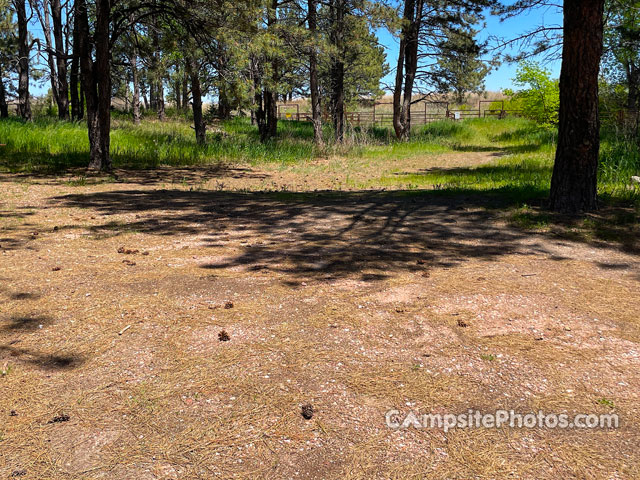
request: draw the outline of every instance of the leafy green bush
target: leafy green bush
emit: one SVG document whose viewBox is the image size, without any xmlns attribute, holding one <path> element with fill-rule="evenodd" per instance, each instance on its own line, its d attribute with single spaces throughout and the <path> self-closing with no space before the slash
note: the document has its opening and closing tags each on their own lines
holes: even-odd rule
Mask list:
<svg viewBox="0 0 640 480">
<path fill-rule="evenodd" d="M 550 71 L 533 62 L 527 61 L 519 64 L 513 83 L 522 89 L 515 91 L 508 89 L 504 91 L 505 95 L 510 96 L 510 100 L 506 102 L 505 109 L 510 110 L 521 110 L 523 115 L 543 125 L 556 125 L 558 121 L 559 99 L 559 81 L 551 78 Z"/>
</svg>

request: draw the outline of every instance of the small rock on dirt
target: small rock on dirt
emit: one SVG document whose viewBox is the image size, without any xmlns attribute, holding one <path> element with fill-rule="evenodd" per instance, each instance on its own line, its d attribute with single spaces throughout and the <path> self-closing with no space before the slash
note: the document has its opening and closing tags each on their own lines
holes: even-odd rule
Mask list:
<svg viewBox="0 0 640 480">
<path fill-rule="evenodd" d="M 234 303 L 230 301 L 227 301 L 224 306 L 225 309 L 230 309 L 234 308 Z"/>
</svg>

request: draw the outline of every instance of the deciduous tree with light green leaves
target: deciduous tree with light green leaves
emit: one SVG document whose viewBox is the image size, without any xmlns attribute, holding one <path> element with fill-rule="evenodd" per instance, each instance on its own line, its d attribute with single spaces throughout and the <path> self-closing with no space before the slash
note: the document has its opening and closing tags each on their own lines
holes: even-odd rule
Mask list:
<svg viewBox="0 0 640 480">
<path fill-rule="evenodd" d="M 554 125 L 558 123 L 558 113 L 560 100 L 559 84 L 558 80 L 552 79 L 550 71 L 546 69 L 537 63 L 530 61 L 524 61 L 519 64 L 516 75 L 513 81 L 515 86 L 522 89 L 515 91 L 508 89 L 504 90 L 505 94 L 512 97 L 508 104 L 508 109 L 520 110 L 524 116 L 532 119 L 541 124 Z"/>
</svg>

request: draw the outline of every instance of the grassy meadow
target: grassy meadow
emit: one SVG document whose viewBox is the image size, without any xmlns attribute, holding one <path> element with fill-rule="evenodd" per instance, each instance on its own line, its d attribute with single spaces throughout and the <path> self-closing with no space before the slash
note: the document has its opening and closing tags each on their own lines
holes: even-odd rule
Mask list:
<svg viewBox="0 0 640 480">
<path fill-rule="evenodd" d="M 116 116 L 113 126 L 111 149 L 115 168 L 146 169 L 164 166 L 179 167 L 231 164 L 266 165 L 295 172 L 329 174 L 333 171 L 347 171 L 344 187 L 355 189 L 433 190 L 446 193 L 479 192 L 495 194 L 523 203 L 544 197 L 549 188 L 555 149 L 556 133 L 553 128 L 541 126 L 522 118 L 496 119 L 470 119 L 459 122 L 440 121 L 415 128 L 409 142 L 397 142 L 390 127 L 353 128 L 341 146 L 331 143 L 331 127 L 324 128 L 328 147 L 320 152 L 313 146 L 311 125 L 303 122 L 279 121 L 279 138 L 263 144 L 247 118 L 238 118 L 209 127 L 207 146 L 196 145 L 192 128 L 185 118 L 175 118 L 162 122 L 147 119 L 138 127 L 125 117 Z M 0 122 L 0 166 L 1 171 L 11 173 L 55 173 L 82 168 L 87 164 L 88 146 L 86 127 L 83 123 L 66 123 L 48 118 L 41 118 L 30 124 L 14 119 Z M 630 177 L 640 173 L 640 154 L 636 142 L 613 128 L 605 126 L 602 133 L 602 148 L 600 172 L 600 192 L 602 199 L 639 205 L 640 188 L 631 184 Z M 394 169 L 393 162 L 427 155 L 458 154 L 462 157 L 483 152 L 492 157 L 491 161 L 476 165 L 462 165 L 456 168 L 435 168 L 406 172 Z M 373 175 L 358 175 L 362 170 L 371 170 Z"/>
</svg>

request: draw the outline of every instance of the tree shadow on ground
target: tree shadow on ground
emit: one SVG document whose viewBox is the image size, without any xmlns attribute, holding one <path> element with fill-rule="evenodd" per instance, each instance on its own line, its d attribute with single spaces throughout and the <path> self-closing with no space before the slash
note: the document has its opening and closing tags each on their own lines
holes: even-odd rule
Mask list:
<svg viewBox="0 0 640 480">
<path fill-rule="evenodd" d="M 19 336 L 0 345 L 0 362 L 4 362 L 8 364 L 13 362 L 28 363 L 44 370 L 63 370 L 76 368 L 85 362 L 85 358 L 80 355 L 64 353 L 46 353 L 29 348 L 19 346 L 24 339 Z M 11 336 L 18 334 L 29 334 L 40 329 L 54 324 L 54 319 L 48 316 L 42 315 L 18 315 L 16 316 L 11 316 L 5 319 L 0 319 L 0 333 Z"/>
<path fill-rule="evenodd" d="M 453 196 L 431 191 L 394 192 L 254 193 L 161 190 L 127 190 L 62 196 L 52 199 L 52 206 L 90 208 L 107 215 L 136 213 L 140 218 L 126 224 L 127 230 L 158 235 L 200 235 L 205 247 L 232 247 L 233 254 L 207 263 L 206 269 L 241 267 L 250 271 L 269 270 L 284 273 L 300 279 L 329 279 L 351 276 L 370 281 L 391 276 L 400 271 L 422 272 L 432 267 L 453 267 L 470 259 L 491 260 L 512 253 L 551 255 L 530 233 L 491 221 L 495 215 L 489 208 L 511 205 L 508 195 L 480 194 L 476 191 L 460 192 Z M 97 234 L 105 227 L 94 227 Z"/>
<path fill-rule="evenodd" d="M 411 172 L 396 172 L 392 175 L 398 176 L 433 175 L 442 175 L 449 174 L 464 178 L 465 176 L 469 181 L 484 182 L 496 182 L 507 179 L 512 181 L 517 180 L 531 180 L 531 178 L 551 179 L 552 166 L 534 164 L 528 165 L 495 165 L 490 163 L 488 164 L 482 164 L 472 167 L 440 167 L 438 166 L 430 167 Z M 501 155 L 497 153 L 491 156 L 499 157 Z M 505 203 L 510 203 L 506 198 Z"/>
<path fill-rule="evenodd" d="M 514 145 L 512 146 L 500 147 L 493 145 L 486 146 L 484 145 L 456 145 L 452 146 L 452 150 L 459 152 L 498 152 L 504 155 L 510 155 L 530 153 L 541 151 L 543 145 L 538 143 L 527 143 L 529 144 Z"/>
<path fill-rule="evenodd" d="M 86 168 L 76 168 L 66 169 L 64 176 L 49 170 L 38 172 L 11 174 L 0 174 L 0 181 L 13 182 L 23 181 L 32 184 L 63 185 L 83 187 L 87 185 L 122 182 L 144 185 L 156 185 L 164 183 L 174 184 L 179 183 L 194 185 L 216 179 L 241 178 L 253 180 L 261 180 L 269 178 L 269 174 L 259 173 L 247 167 L 242 167 L 227 165 L 221 162 L 209 165 L 177 167 L 158 167 L 150 169 L 115 169 L 113 174 L 108 174 L 88 172 Z M 21 215 L 17 214 L 13 215 L 17 217 Z M 1 211 L 0 216 L 4 216 Z"/>
<path fill-rule="evenodd" d="M 40 315 L 39 315 L 37 316 L 14 316 L 5 321 L 0 322 L 0 331 L 9 332 L 18 332 L 33 331 L 45 326 L 47 326 L 53 323 L 52 318 Z"/>
<path fill-rule="evenodd" d="M 0 359 L 4 358 L 8 362 L 12 361 L 28 363 L 44 370 L 67 370 L 74 369 L 80 366 L 85 362 L 85 358 L 79 355 L 65 354 L 48 354 L 25 348 L 17 347 L 10 345 L 0 345 Z"/>
</svg>

